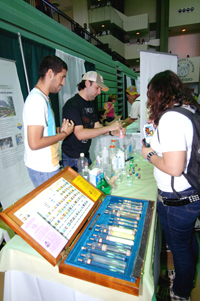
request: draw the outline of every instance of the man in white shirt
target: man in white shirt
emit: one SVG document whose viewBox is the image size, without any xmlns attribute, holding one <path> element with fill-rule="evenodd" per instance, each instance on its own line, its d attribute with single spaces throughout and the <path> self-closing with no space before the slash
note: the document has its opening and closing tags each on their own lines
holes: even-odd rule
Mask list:
<svg viewBox="0 0 200 301">
<path fill-rule="evenodd" d="M 63 123 L 58 134 L 56 131 L 54 116 L 52 111 L 49 96 L 50 93 L 58 93 L 65 84 L 65 80 L 67 72 L 67 67 L 66 63 L 56 56 L 51 55 L 44 58 L 41 62 L 39 68 L 39 79 L 36 85 L 29 94 L 25 102 L 23 112 L 24 140 L 25 150 L 24 157 L 25 165 L 26 165 L 31 179 L 35 187 L 40 185 L 47 180 L 59 172 L 59 167 L 58 142 L 64 139 L 73 132 L 74 126 L 73 121 L 63 119 Z"/>
<path fill-rule="evenodd" d="M 128 99 L 129 104 L 131 105 L 131 109 L 129 115 L 129 117 L 124 120 L 123 123 L 123 127 L 126 127 L 130 125 L 137 120 L 138 122 L 138 131 L 140 131 L 140 94 L 137 93 L 136 88 L 137 87 L 130 85 L 126 90 L 126 95 Z"/>
</svg>

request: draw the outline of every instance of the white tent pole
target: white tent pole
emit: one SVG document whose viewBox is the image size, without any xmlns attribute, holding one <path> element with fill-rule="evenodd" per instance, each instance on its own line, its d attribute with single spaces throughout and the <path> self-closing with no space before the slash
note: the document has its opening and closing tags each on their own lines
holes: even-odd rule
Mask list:
<svg viewBox="0 0 200 301">
<path fill-rule="evenodd" d="M 26 67 L 24 56 L 22 44 L 21 37 L 21 35 L 18 31 L 18 35 L 20 47 L 22 59 L 24 70 L 26 81 L 26 82 L 28 93 L 30 92 L 29 82 L 28 79 Z"/>
</svg>

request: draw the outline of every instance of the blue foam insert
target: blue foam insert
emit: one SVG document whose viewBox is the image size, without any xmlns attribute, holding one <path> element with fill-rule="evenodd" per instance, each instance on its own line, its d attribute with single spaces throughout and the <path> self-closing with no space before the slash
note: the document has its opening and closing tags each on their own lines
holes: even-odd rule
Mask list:
<svg viewBox="0 0 200 301">
<path fill-rule="evenodd" d="M 134 283 L 136 279 L 132 275 L 133 270 L 136 262 L 142 236 L 143 229 L 147 210 L 149 201 L 142 200 L 122 197 L 108 195 L 104 200 L 85 230 L 81 237 L 79 239 L 75 246 L 66 259 L 65 264 L 88 270 L 110 276 L 129 281 Z M 108 206 L 115 203 L 117 203 L 121 200 L 129 200 L 144 204 L 143 205 L 141 216 L 138 222 L 137 233 L 136 231 L 135 237 L 134 244 L 131 249 L 131 256 L 127 256 L 127 266 L 125 274 L 118 273 L 106 270 L 102 268 L 98 268 L 91 265 L 87 265 L 82 262 L 78 261 L 78 258 L 84 258 L 80 255 L 88 252 L 81 249 L 82 246 L 86 247 L 88 243 L 93 243 L 90 239 L 93 235 L 100 233 L 95 231 L 96 225 L 100 225 L 103 224 L 108 225 L 110 218 L 115 216 L 104 213 Z M 98 217 L 97 221 L 93 224 L 94 220 Z"/>
</svg>

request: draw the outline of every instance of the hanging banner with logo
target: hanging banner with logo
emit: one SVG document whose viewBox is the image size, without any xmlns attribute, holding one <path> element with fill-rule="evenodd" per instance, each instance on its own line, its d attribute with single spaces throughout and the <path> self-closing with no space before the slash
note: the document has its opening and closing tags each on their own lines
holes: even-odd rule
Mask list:
<svg viewBox="0 0 200 301">
<path fill-rule="evenodd" d="M 0 201 L 4 210 L 29 192 L 34 189 L 34 187 L 30 179 L 23 159 L 24 153 L 24 138 L 22 116 L 23 107 L 24 103 L 19 81 L 15 62 L 7 60 L 0 59 L 0 70 L 3 70 L 0 74 L 0 171 L 0 188 L 1 194 Z"/>
<path fill-rule="evenodd" d="M 178 59 L 178 69 L 177 73 L 179 77 L 183 83 L 190 83 L 199 82 L 199 57 L 195 57 L 191 58 L 186 58 Z"/>
</svg>

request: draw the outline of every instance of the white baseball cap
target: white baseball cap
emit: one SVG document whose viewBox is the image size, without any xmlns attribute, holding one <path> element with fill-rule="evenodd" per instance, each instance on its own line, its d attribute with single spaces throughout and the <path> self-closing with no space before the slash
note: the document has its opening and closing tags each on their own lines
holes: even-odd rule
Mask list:
<svg viewBox="0 0 200 301">
<path fill-rule="evenodd" d="M 87 73 L 83 75 L 82 80 L 87 80 L 96 82 L 101 88 L 104 92 L 106 92 L 110 89 L 104 84 L 103 78 L 100 74 L 94 71 L 91 71 L 87 72 Z"/>
</svg>

